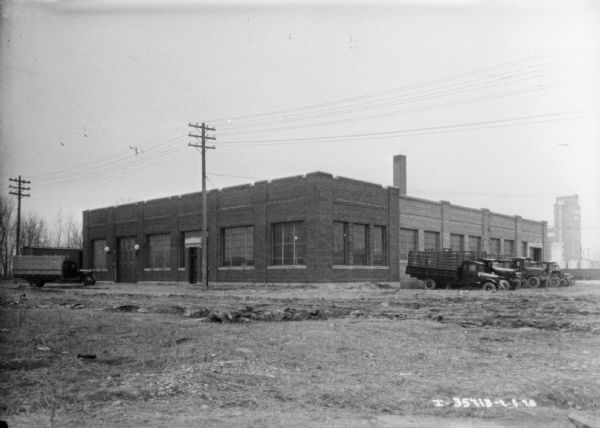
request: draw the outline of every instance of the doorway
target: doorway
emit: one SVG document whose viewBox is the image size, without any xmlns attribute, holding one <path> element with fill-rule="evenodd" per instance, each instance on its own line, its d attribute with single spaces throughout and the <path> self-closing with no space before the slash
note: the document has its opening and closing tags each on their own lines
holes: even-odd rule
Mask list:
<svg viewBox="0 0 600 428">
<path fill-rule="evenodd" d="M 188 267 L 189 283 L 194 284 L 202 281 L 201 275 L 202 269 L 201 270 L 202 260 L 202 248 L 198 247 L 188 247 Z"/>
<path fill-rule="evenodd" d="M 135 237 L 126 237 L 122 238 L 118 238 L 117 253 L 117 265 L 116 282 L 136 282 L 136 258 L 134 245 L 136 240 Z"/>
</svg>

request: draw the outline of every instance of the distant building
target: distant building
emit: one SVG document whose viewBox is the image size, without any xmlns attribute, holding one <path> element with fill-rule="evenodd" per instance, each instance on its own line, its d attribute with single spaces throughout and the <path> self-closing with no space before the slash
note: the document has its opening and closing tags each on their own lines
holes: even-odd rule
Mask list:
<svg viewBox="0 0 600 428">
<path fill-rule="evenodd" d="M 200 233 L 202 213 L 201 192 L 87 211 L 83 215 L 84 263 L 95 270 L 98 279 L 119 282 L 165 281 L 195 283 L 201 281 L 202 251 L 208 251 L 208 280 L 219 282 L 253 282 L 268 283 L 380 281 L 397 281 L 403 276 L 409 251 L 430 249 L 483 250 L 492 253 L 531 257 L 537 260 L 545 258 L 547 223 L 491 212 L 487 209 L 466 208 L 443 201 L 431 201 L 406 195 L 406 157 L 400 154 L 394 157 L 394 188 L 319 172 L 210 191 L 207 198 L 208 240 L 203 244 Z"/>
<path fill-rule="evenodd" d="M 580 207 L 577 194 L 569 196 L 557 197 L 554 206 L 554 227 L 549 230 L 548 239 L 551 249 L 551 258 L 555 261 L 562 267 L 580 267 L 582 258 L 581 249 L 581 207 Z"/>
</svg>

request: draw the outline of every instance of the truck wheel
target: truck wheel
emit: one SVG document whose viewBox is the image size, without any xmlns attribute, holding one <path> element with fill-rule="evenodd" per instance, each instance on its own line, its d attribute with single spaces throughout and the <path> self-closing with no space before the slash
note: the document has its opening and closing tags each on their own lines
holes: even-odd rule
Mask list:
<svg viewBox="0 0 600 428">
<path fill-rule="evenodd" d="M 560 284 L 561 280 L 559 277 L 555 276 L 551 276 L 548 282 L 549 286 L 554 287 L 558 287 Z"/>
<path fill-rule="evenodd" d="M 84 286 L 90 286 L 95 284 L 95 282 L 96 282 L 94 277 L 90 275 L 87 275 L 83 277 L 82 282 Z"/>
<path fill-rule="evenodd" d="M 499 285 L 498 290 L 503 291 L 503 290 L 507 290 L 510 288 L 510 284 L 507 280 L 503 279 L 502 278 L 499 282 Z"/>
<path fill-rule="evenodd" d="M 482 289 L 484 291 L 490 292 L 494 292 L 496 291 L 496 287 L 494 283 L 490 282 L 487 282 L 483 284 Z"/>
<path fill-rule="evenodd" d="M 33 280 L 35 281 L 30 281 L 30 284 L 36 287 L 44 287 L 42 286 L 46 283 L 44 281 L 40 280 Z"/>
<path fill-rule="evenodd" d="M 536 288 L 540 286 L 541 282 L 539 278 L 540 277 L 532 276 L 527 279 L 528 286 L 532 288 Z"/>
<path fill-rule="evenodd" d="M 559 281 L 559 286 L 564 287 L 565 287 L 569 285 L 568 281 L 564 278 L 561 278 Z"/>
<path fill-rule="evenodd" d="M 436 289 L 437 285 L 435 280 L 432 278 L 428 278 L 424 280 L 424 284 L 425 288 L 429 290 L 433 290 Z"/>
</svg>

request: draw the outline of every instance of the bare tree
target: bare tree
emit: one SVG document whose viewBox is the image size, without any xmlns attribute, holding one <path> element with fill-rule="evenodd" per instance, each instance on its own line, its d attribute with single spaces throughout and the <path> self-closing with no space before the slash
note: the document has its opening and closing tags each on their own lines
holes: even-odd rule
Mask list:
<svg viewBox="0 0 600 428">
<path fill-rule="evenodd" d="M 49 234 L 50 237 L 49 244 L 55 247 L 60 247 L 81 248 L 83 244 L 82 233 L 82 227 L 81 222 L 76 219 L 73 213 L 66 215 L 60 209 L 57 213 L 53 223 L 51 232 Z"/>
<path fill-rule="evenodd" d="M 60 208 L 55 217 L 53 225 L 53 231 L 52 238 L 50 244 L 55 247 L 61 247 L 63 240 L 64 220 L 65 222 L 64 216 Z"/>
<path fill-rule="evenodd" d="M 83 246 L 82 231 L 82 226 L 80 222 L 75 219 L 74 215 L 71 212 L 66 218 L 64 223 L 64 227 L 66 236 L 66 246 L 70 248 L 80 248 Z"/>
<path fill-rule="evenodd" d="M 14 206 L 12 201 L 3 196 L 0 196 L 0 265 L 1 275 L 3 279 L 7 279 L 9 275 L 11 264 L 11 259 L 14 249 L 14 240 L 13 233 L 14 229 L 13 218 Z"/>
<path fill-rule="evenodd" d="M 22 220 L 21 225 L 21 244 L 24 246 L 43 246 L 48 244 L 48 232 L 46 224 L 44 220 L 36 215 L 30 213 L 26 219 Z"/>
</svg>

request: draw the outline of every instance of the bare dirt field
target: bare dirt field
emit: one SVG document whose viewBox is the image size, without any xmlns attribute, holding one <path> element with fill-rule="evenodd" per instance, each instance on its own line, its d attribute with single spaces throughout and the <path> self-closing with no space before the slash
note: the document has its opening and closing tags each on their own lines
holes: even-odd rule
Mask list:
<svg viewBox="0 0 600 428">
<path fill-rule="evenodd" d="M 4 283 L 0 289 L 0 417 L 11 427 L 31 426 L 80 427 L 244 426 L 467 427 L 575 427 L 568 417 L 597 423 L 600 412 L 600 281 L 580 281 L 574 287 L 485 293 L 481 291 L 434 291 L 401 289 L 395 284 L 223 285 L 207 290 L 191 285 L 143 284 L 49 285 L 36 289 L 24 284 Z"/>
</svg>

